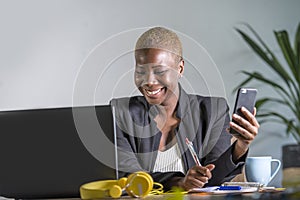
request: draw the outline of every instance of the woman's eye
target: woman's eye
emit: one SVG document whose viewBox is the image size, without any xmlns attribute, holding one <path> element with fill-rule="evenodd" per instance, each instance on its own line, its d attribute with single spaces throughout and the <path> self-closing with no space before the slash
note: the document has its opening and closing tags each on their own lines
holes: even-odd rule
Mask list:
<svg viewBox="0 0 300 200">
<path fill-rule="evenodd" d="M 134 72 L 138 75 L 144 75 L 146 73 L 143 71 L 136 71 Z"/>
<path fill-rule="evenodd" d="M 167 70 L 162 70 L 164 71 L 156 71 L 155 74 L 159 75 L 163 75 Z"/>
</svg>

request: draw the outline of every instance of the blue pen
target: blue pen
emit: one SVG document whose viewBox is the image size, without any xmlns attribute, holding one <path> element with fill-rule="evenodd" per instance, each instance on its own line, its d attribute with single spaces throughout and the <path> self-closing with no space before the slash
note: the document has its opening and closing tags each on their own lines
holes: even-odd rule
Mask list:
<svg viewBox="0 0 300 200">
<path fill-rule="evenodd" d="M 240 186 L 221 186 L 217 189 L 220 190 L 240 190 L 243 188 Z"/>
</svg>

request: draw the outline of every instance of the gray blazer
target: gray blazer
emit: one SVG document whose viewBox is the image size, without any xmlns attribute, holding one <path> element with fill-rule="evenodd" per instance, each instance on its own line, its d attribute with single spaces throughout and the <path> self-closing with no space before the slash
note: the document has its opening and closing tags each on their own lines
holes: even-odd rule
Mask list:
<svg viewBox="0 0 300 200">
<path fill-rule="evenodd" d="M 218 185 L 224 182 L 228 181 L 241 172 L 246 156 L 243 156 L 236 164 L 232 160 L 233 145 L 231 145 L 231 136 L 226 130 L 229 125 L 229 109 L 225 99 L 223 98 L 198 96 L 200 95 L 187 94 L 180 86 L 180 95 L 176 111 L 176 116 L 181 120 L 176 130 L 176 139 L 180 149 L 185 171 L 186 172 L 192 167 L 196 165 L 185 143 L 185 137 L 193 142 L 194 147 L 199 156 L 202 165 L 213 164 L 217 167 L 212 172 L 212 177 L 205 186 Z M 116 112 L 117 130 L 117 138 L 120 176 L 126 176 L 130 173 L 137 171 L 146 171 L 150 173 L 155 181 L 163 184 L 166 191 L 175 185 L 177 180 L 185 176 L 182 172 L 167 172 L 163 173 L 159 172 L 152 173 L 155 163 L 160 140 L 161 134 L 156 125 L 154 118 L 158 112 L 156 106 L 148 104 L 143 96 L 133 96 L 135 97 L 114 99 L 110 102 L 115 108 Z"/>
</svg>

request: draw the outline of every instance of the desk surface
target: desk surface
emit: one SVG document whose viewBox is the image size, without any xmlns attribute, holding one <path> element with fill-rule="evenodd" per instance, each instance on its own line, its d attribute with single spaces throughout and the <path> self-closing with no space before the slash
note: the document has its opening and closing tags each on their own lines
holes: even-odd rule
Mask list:
<svg viewBox="0 0 300 200">
<path fill-rule="evenodd" d="M 180 194 L 174 194 L 154 195 L 149 195 L 141 199 L 146 200 L 296 200 L 300 199 L 300 192 L 292 194 L 289 194 L 285 192 L 257 192 L 253 193 L 249 193 L 237 194 L 238 193 L 222 195 L 199 193 L 185 194 L 186 195 Z M 134 198 L 127 196 L 122 196 L 122 197 L 118 199 L 133 200 L 137 200 L 140 198 Z M 69 198 L 71 199 L 54 199 L 56 200 L 80 200 L 80 198 Z M 114 198 L 110 198 L 108 199 L 112 199 Z M 2 200 L 1 197 L 0 200 Z"/>
<path fill-rule="evenodd" d="M 173 194 L 153 195 L 149 195 L 141 199 L 146 200 L 171 200 L 175 199 L 176 200 L 299 200 L 300 198 L 300 190 L 297 191 L 293 193 L 281 192 L 261 192 L 247 193 L 243 193 L 221 194 L 223 195 L 217 194 L 198 193 L 184 194 Z M 57 199 L 42 199 L 45 200 L 82 200 L 79 198 L 67 198 L 59 199 L 55 198 Z M 127 196 L 122 196 L 122 197 L 118 199 L 133 200 L 137 200 L 140 198 L 134 198 Z M 11 200 L 6 198 L 0 196 L 0 200 Z M 104 198 L 107 199 L 114 199 L 112 198 Z"/>
<path fill-rule="evenodd" d="M 282 192 L 277 192 L 275 193 L 258 193 L 238 194 L 217 195 L 212 195 L 200 193 L 196 193 L 183 195 L 176 195 L 172 194 L 168 195 L 150 195 L 142 199 L 145 200 L 174 200 L 172 199 L 179 200 L 255 200 L 299 200 L 300 198 L 299 193 L 298 196 L 294 196 L 288 195 Z M 137 200 L 137 198 L 133 198 L 126 196 L 125 196 L 120 199 L 135 200 Z"/>
</svg>

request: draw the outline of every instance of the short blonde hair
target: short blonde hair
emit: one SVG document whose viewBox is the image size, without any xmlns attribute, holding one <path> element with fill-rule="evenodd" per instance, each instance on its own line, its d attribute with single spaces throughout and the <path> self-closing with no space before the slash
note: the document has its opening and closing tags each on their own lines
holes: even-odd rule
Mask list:
<svg viewBox="0 0 300 200">
<path fill-rule="evenodd" d="M 154 27 L 143 33 L 138 39 L 136 43 L 135 50 L 135 51 L 140 50 L 154 48 L 165 50 L 170 52 L 182 58 L 182 45 L 180 40 L 176 33 L 168 29 L 161 27 Z"/>
</svg>

